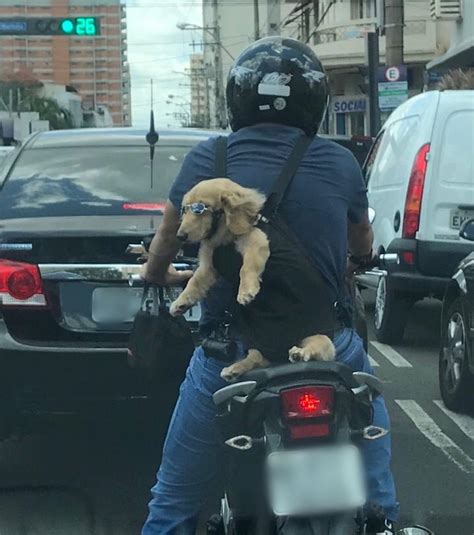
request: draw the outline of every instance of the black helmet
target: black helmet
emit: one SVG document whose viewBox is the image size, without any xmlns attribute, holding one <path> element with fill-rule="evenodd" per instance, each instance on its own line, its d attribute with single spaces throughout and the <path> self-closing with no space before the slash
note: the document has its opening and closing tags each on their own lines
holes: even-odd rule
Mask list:
<svg viewBox="0 0 474 535">
<path fill-rule="evenodd" d="M 243 127 L 265 122 L 278 123 L 301 128 L 309 135 L 315 135 L 323 118 L 328 103 L 328 84 L 326 75 L 321 63 L 310 47 L 296 40 L 282 37 L 267 37 L 257 41 L 244 50 L 235 62 L 229 73 L 226 90 L 228 115 L 232 130 L 236 131 Z"/>
</svg>

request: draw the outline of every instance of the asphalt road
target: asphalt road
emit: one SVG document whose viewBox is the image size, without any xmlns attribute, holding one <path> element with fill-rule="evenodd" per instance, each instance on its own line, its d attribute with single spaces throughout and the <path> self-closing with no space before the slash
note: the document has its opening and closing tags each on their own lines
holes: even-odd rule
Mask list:
<svg viewBox="0 0 474 535">
<path fill-rule="evenodd" d="M 92 424 L 64 418 L 37 427 L 21 439 L 0 444 L 0 535 L 137 535 L 145 515 L 149 492 L 160 455 L 164 407 L 156 406 L 156 421 L 122 419 L 106 423 Z M 441 405 L 437 381 L 438 330 L 440 307 L 435 301 L 418 304 L 411 314 L 406 338 L 403 345 L 390 347 L 371 344 L 369 352 L 379 376 L 386 381 L 386 397 L 393 424 L 393 464 L 402 510 L 402 524 L 424 523 L 440 535 L 474 535 L 474 420 L 468 416 L 461 417 L 446 412 Z"/>
</svg>

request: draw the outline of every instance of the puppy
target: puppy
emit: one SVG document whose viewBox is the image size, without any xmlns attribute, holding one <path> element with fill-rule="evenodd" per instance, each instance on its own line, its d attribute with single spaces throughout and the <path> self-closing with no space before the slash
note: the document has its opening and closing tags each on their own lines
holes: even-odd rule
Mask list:
<svg viewBox="0 0 474 535">
<path fill-rule="evenodd" d="M 200 243 L 198 268 L 185 289 L 171 306 L 170 313 L 176 316 L 184 313 L 204 297 L 217 280 L 218 274 L 213 264 L 213 253 L 216 248 L 225 245 L 233 244 L 242 257 L 242 265 L 240 269 L 237 300 L 240 305 L 247 306 L 254 300 L 260 291 L 263 273 L 270 255 L 270 244 L 266 234 L 256 226 L 260 212 L 266 201 L 265 196 L 253 189 L 243 187 L 228 179 L 220 178 L 201 181 L 185 195 L 182 205 L 182 220 L 177 235 L 181 241 L 191 243 Z M 335 349 L 330 339 L 324 335 L 313 335 L 304 338 L 299 345 L 289 348 L 289 358 L 291 362 L 315 360 L 333 360 L 335 356 Z M 269 362 L 258 349 L 253 348 L 248 351 L 247 357 L 222 370 L 221 376 L 225 379 L 231 381 L 253 368 L 269 366 Z"/>
</svg>

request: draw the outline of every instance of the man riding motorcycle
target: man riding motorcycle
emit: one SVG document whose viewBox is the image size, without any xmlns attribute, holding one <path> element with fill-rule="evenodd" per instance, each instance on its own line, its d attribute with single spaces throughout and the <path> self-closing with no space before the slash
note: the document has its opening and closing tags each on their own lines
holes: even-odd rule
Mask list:
<svg viewBox="0 0 474 535">
<path fill-rule="evenodd" d="M 328 83 L 323 67 L 311 48 L 295 40 L 270 36 L 252 44 L 239 57 L 230 71 L 227 84 L 227 108 L 232 132 L 228 138 L 227 176 L 239 184 L 268 193 L 297 140 L 305 133 L 313 139 L 282 203 L 280 214 L 298 237 L 320 271 L 335 302 L 342 303 L 347 297 L 345 282 L 347 251 L 351 251 L 353 263 L 363 262 L 371 258 L 373 234 L 369 221 L 366 190 L 358 163 L 349 151 L 316 135 L 328 104 Z M 191 359 L 166 438 L 162 459 L 142 535 L 191 534 L 195 532 L 197 517 L 220 473 L 221 446 L 217 432 L 212 394 L 226 384 L 219 374 L 227 364 L 207 356 L 199 346 Z M 172 187 L 162 223 L 151 244 L 149 259 L 143 270 L 143 276 L 147 281 L 165 286 L 183 284 L 193 273 L 174 271 L 171 263 L 181 247 L 176 235 L 180 220 L 180 209 L 183 197 L 198 181 L 213 177 L 216 138 L 211 138 L 195 147 L 187 156 L 180 173 Z M 362 449 L 367 475 L 369 498 L 367 533 L 393 533 L 393 522 L 397 520 L 398 508 L 390 465 L 391 451 L 390 436 L 364 443 Z M 354 330 L 341 324 L 333 339 L 337 354 L 336 360 L 347 365 L 354 371 L 372 372 L 361 340 Z M 201 326 L 206 333 L 224 323 L 226 309 L 231 308 L 232 294 L 222 279 L 211 291 L 202 304 Z M 383 398 L 379 396 L 373 401 L 374 425 L 389 429 L 389 419 Z"/>
</svg>

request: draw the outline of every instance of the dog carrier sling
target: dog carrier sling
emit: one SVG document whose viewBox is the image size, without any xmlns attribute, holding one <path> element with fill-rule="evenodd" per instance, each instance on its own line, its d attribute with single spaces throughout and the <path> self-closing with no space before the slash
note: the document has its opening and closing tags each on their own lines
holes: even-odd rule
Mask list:
<svg viewBox="0 0 474 535">
<path fill-rule="evenodd" d="M 268 237 L 270 246 L 270 255 L 263 274 L 260 292 L 250 304 L 243 306 L 237 304 L 231 312 L 233 317 L 233 325 L 247 348 L 256 348 L 271 362 L 283 362 L 288 360 L 288 351 L 292 346 L 297 345 L 306 337 L 317 334 L 325 334 L 331 338 L 340 324 L 337 320 L 335 304 L 320 272 L 302 245 L 284 221 L 279 212 L 279 208 L 287 190 L 312 139 L 303 135 L 297 142 L 273 187 L 261 212 L 261 216 L 256 224 Z M 242 258 L 232 244 L 217 248 L 214 253 L 213 261 L 218 273 L 232 284 L 237 295 Z M 227 147 L 225 138 L 218 141 L 216 148 L 216 176 L 226 176 L 226 155 Z"/>
</svg>

